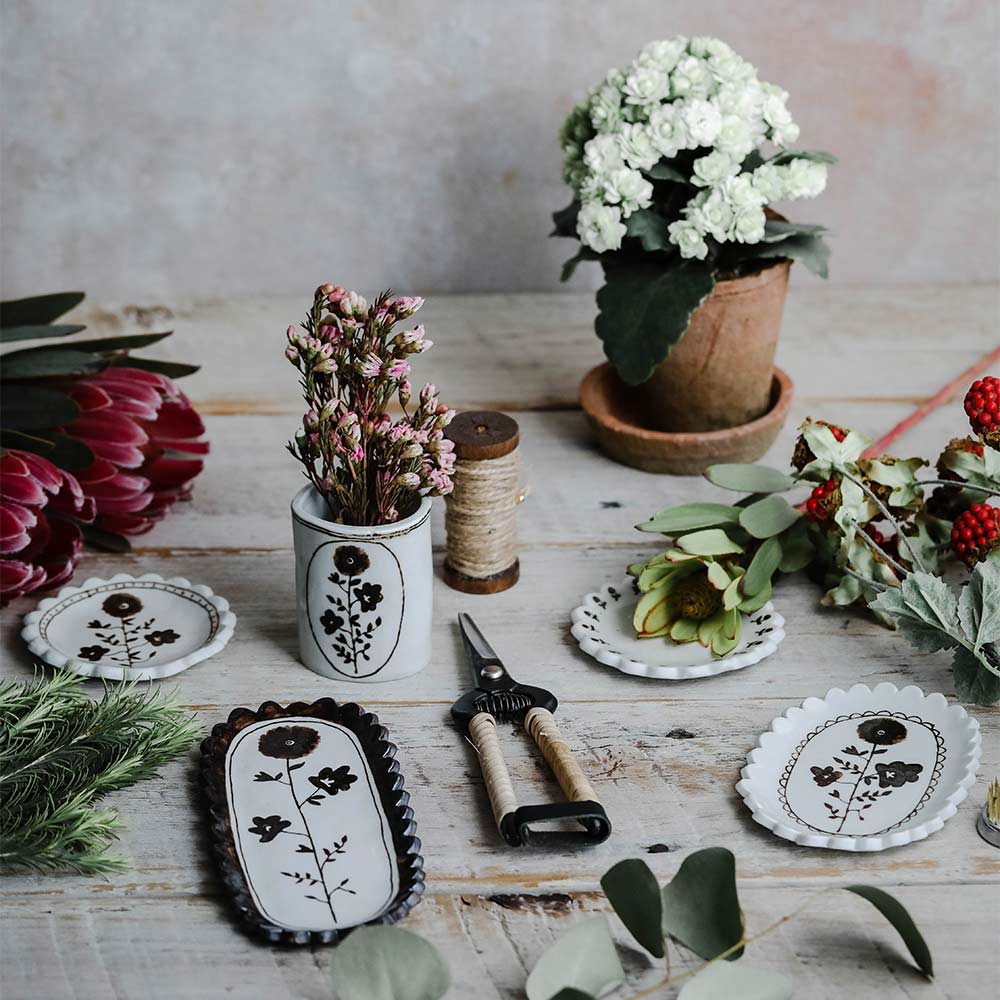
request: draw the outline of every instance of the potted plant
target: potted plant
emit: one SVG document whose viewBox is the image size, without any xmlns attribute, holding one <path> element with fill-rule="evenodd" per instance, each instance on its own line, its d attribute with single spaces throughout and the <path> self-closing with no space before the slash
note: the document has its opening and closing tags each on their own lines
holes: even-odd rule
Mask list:
<svg viewBox="0 0 1000 1000">
<path fill-rule="evenodd" d="M 287 448 L 302 465 L 308 482 L 292 500 L 300 657 L 305 665 L 323 676 L 360 681 L 391 680 L 417 672 L 429 662 L 431 638 L 432 564 L 429 518 L 432 497 L 452 491 L 453 447 L 442 433 L 455 413 L 439 402 L 435 386 L 427 384 L 411 402 L 410 357 L 431 347 L 422 325 L 394 334 L 393 327 L 420 309 L 423 299 L 381 293 L 370 306 L 359 294 L 326 283 L 318 288 L 301 330 L 288 327 L 286 356 L 299 373 L 306 409 L 303 425 Z M 394 420 L 387 411 L 396 399 L 403 414 Z"/>
<path fill-rule="evenodd" d="M 606 281 L 597 294 L 596 330 L 609 360 L 648 427 L 661 431 L 699 432 L 739 426 L 762 416 L 772 404 L 773 362 L 791 260 L 799 259 L 812 271 L 826 278 L 829 253 L 821 226 L 787 222 L 769 207 L 772 203 L 816 196 L 825 188 L 830 154 L 792 149 L 800 131 L 786 108 L 787 92 L 757 78 L 756 69 L 719 39 L 677 37 L 647 44 L 627 68 L 611 71 L 570 114 L 561 129 L 565 179 L 573 191 L 573 203 L 555 214 L 555 235 L 577 238 L 581 248 L 562 268 L 565 281 L 580 261 L 599 261 Z"/>
</svg>

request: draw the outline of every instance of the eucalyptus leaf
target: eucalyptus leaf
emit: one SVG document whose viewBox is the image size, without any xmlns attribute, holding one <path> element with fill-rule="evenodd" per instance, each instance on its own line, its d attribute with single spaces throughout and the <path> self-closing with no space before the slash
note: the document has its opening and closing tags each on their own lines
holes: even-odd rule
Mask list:
<svg viewBox="0 0 1000 1000">
<path fill-rule="evenodd" d="M 0 343 L 7 343 L 24 340 L 55 338 L 68 336 L 86 329 L 84 325 L 64 324 L 58 325 L 34 325 L 12 326 L 0 328 Z"/>
<path fill-rule="evenodd" d="M 647 380 L 687 329 L 692 314 L 711 292 L 716 284 L 712 263 L 693 260 L 666 267 L 658 258 L 640 261 L 629 261 L 627 265 L 604 266 L 606 283 L 597 293 L 598 314 L 595 329 L 604 346 L 605 353 L 623 381 L 631 385 L 637 385 Z"/>
<path fill-rule="evenodd" d="M 5 387 L 0 400 L 0 426 L 16 429 L 42 429 L 69 424 L 80 414 L 80 408 L 71 398 L 62 392 L 38 386 L 23 386 L 15 383 Z"/>
<path fill-rule="evenodd" d="M 681 944 L 706 960 L 713 959 L 739 943 L 743 936 L 743 922 L 735 883 L 735 859 L 731 851 L 717 846 L 694 852 L 685 859 L 674 878 L 661 891 L 663 906 L 663 930 Z M 734 950 L 728 958 L 737 959 L 743 952 L 742 947 Z"/>
<path fill-rule="evenodd" d="M 137 369 L 164 375 L 170 378 L 179 378 L 197 372 L 201 366 L 182 363 L 164 361 L 153 359 L 139 358 L 129 355 L 113 361 L 112 365 Z"/>
<path fill-rule="evenodd" d="M 765 494 L 788 491 L 796 485 L 796 480 L 785 473 L 767 466 L 757 464 L 723 463 L 710 466 L 705 472 L 706 478 L 715 485 L 727 489 L 741 492 Z"/>
<path fill-rule="evenodd" d="M 771 580 L 781 561 L 783 552 L 782 545 L 778 538 L 770 537 L 763 542 L 754 555 L 743 578 L 741 589 L 748 596 L 753 596 L 759 593 Z"/>
<path fill-rule="evenodd" d="M 870 902 L 893 927 L 902 939 L 914 961 L 922 973 L 929 978 L 933 976 L 933 962 L 928 946 L 905 907 L 893 896 L 881 889 L 866 885 L 851 885 L 843 888 Z"/>
<path fill-rule="evenodd" d="M 703 556 L 715 556 L 741 553 L 743 549 L 722 530 L 717 528 L 701 530 L 684 535 L 678 538 L 676 544 L 683 551 L 692 555 Z"/>
<path fill-rule="evenodd" d="M 650 251 L 665 250 L 672 250 L 673 246 L 669 237 L 669 220 L 662 215 L 654 208 L 647 208 L 633 212 L 626 221 L 626 232 L 628 236 L 638 238 L 641 242 L 644 250 Z"/>
<path fill-rule="evenodd" d="M 607 871 L 601 880 L 601 886 L 620 919 L 638 943 L 657 958 L 663 958 L 665 951 L 662 924 L 662 906 L 659 883 L 648 865 L 642 859 L 628 859 L 620 862 Z"/>
<path fill-rule="evenodd" d="M 85 297 L 85 292 L 69 291 L 0 302 L 0 328 L 47 325 L 79 304 Z"/>
<path fill-rule="evenodd" d="M 729 505 L 712 503 L 690 503 L 667 508 L 660 511 L 647 521 L 636 526 L 639 530 L 673 536 L 682 532 L 737 523 L 739 518 L 739 509 Z"/>
<path fill-rule="evenodd" d="M 437 1000 L 446 994 L 450 986 L 450 974 L 437 949 L 421 937 L 411 932 L 392 926 L 363 926 L 356 929 L 339 944 L 330 958 L 330 972 L 335 996 L 341 1000 Z"/>
<path fill-rule="evenodd" d="M 769 538 L 786 530 L 802 517 L 801 513 L 794 508 L 781 496 L 770 495 L 742 510 L 739 520 L 740 526 L 755 538 Z"/>
<path fill-rule="evenodd" d="M 552 944 L 541 956 L 529 975 L 525 988 L 528 1000 L 551 1000 L 562 990 L 570 988 L 598 997 L 624 982 L 625 975 L 605 917 L 595 916 L 579 922 Z"/>
<path fill-rule="evenodd" d="M 663 159 L 644 172 L 648 177 L 659 180 L 669 180 L 686 184 L 690 184 L 690 176 L 686 175 L 680 170 L 666 162 Z"/>
<path fill-rule="evenodd" d="M 791 1000 L 795 988 L 792 982 L 780 974 L 746 965 L 742 962 L 737 966 L 723 962 L 715 962 L 705 967 L 685 983 L 678 995 L 677 1000 Z"/>
<path fill-rule="evenodd" d="M 161 341 L 172 335 L 173 331 L 139 334 L 97 338 L 74 341 L 68 345 L 70 349 L 93 352 L 97 354 L 134 349 L 151 345 Z M 38 351 L 52 351 L 60 348 L 46 345 L 34 349 Z"/>
<path fill-rule="evenodd" d="M 24 349 L 8 353 L 0 357 L 0 372 L 4 379 L 21 379 L 85 374 L 99 371 L 106 367 L 107 362 L 98 355 L 69 348 L 60 347 L 49 350 Z"/>
</svg>

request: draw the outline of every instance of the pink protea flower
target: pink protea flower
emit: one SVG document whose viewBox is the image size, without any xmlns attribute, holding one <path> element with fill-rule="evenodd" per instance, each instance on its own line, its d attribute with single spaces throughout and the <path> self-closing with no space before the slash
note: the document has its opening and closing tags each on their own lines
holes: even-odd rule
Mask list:
<svg viewBox="0 0 1000 1000">
<path fill-rule="evenodd" d="M 76 474 L 85 493 L 95 500 L 99 526 L 107 531 L 135 536 L 150 530 L 177 500 L 189 497 L 191 483 L 204 467 L 201 459 L 183 456 L 204 455 L 210 450 L 207 442 L 198 440 L 204 432 L 203 422 L 183 392 L 166 376 L 138 369 L 113 366 L 93 375 L 63 380 L 61 387 L 81 408 L 81 414 L 62 431 L 88 445 L 96 456 L 92 465 Z"/>
<path fill-rule="evenodd" d="M 95 518 L 95 501 L 84 494 L 76 478 L 56 467 L 43 457 L 22 450 L 9 450 L 0 459 L 0 605 L 34 591 L 59 586 L 71 577 L 78 562 L 82 545 L 82 534 L 76 520 L 88 522 Z"/>
</svg>

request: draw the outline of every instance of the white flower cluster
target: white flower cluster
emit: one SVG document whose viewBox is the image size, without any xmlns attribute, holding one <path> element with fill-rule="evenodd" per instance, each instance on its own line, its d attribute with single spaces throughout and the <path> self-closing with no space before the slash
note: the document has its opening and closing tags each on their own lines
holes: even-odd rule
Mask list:
<svg viewBox="0 0 1000 1000">
<path fill-rule="evenodd" d="M 755 67 L 736 54 L 727 44 L 715 38 L 678 36 L 647 44 L 625 71 L 613 70 L 568 117 L 560 134 L 565 158 L 564 176 L 582 201 L 576 228 L 582 243 L 599 253 L 620 248 L 630 214 L 653 205 L 652 169 L 661 161 L 672 161 L 683 151 L 697 150 L 701 155 L 683 158 L 684 166 L 674 165 L 699 191 L 674 216 L 668 235 L 684 257 L 705 258 L 709 249 L 706 239 L 755 243 L 764 238 L 764 206 L 773 201 L 817 196 L 826 186 L 826 165 L 803 158 L 787 158 L 781 163 L 765 162 L 751 170 L 742 168 L 748 155 L 768 140 L 785 149 L 798 139 L 799 129 L 786 108 L 787 92 L 757 79 Z"/>
</svg>

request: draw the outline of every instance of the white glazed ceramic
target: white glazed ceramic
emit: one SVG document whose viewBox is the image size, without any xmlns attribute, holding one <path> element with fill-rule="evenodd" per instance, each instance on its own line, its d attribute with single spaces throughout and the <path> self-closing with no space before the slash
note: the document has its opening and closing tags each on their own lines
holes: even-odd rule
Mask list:
<svg viewBox="0 0 1000 1000">
<path fill-rule="evenodd" d="M 296 563 L 297 607 L 300 658 L 306 666 L 325 677 L 363 682 L 387 681 L 408 676 L 424 668 L 430 661 L 433 572 L 429 515 L 433 503 L 425 496 L 414 514 L 394 524 L 371 526 L 342 525 L 327 519 L 326 503 L 311 484 L 296 494 L 291 504 Z"/>
<path fill-rule="evenodd" d="M 781 837 L 805 846 L 855 851 L 877 851 L 923 839 L 940 828 L 954 814 L 974 782 L 981 755 L 980 724 L 959 705 L 950 705 L 941 693 L 926 695 L 914 685 L 900 690 L 887 682 L 872 689 L 858 683 L 847 691 L 834 688 L 822 699 L 810 698 L 774 720 L 750 754 L 737 789 L 757 821 Z"/>
<path fill-rule="evenodd" d="M 632 623 L 633 612 L 639 598 L 633 578 L 627 577 L 617 585 L 606 584 L 597 592 L 588 593 L 572 614 L 572 634 L 584 651 L 602 663 L 625 673 L 658 679 L 681 680 L 707 677 L 749 666 L 774 653 L 784 637 L 784 620 L 770 601 L 756 612 L 743 616 L 743 631 L 740 645 L 720 659 L 698 643 L 676 643 L 666 639 L 637 639 Z"/>
<path fill-rule="evenodd" d="M 171 676 L 219 652 L 233 635 L 236 619 L 227 602 L 205 586 L 192 584 L 184 578 L 165 579 L 155 573 L 137 577 L 127 574 L 117 574 L 108 580 L 90 578 L 79 586 L 66 586 L 53 597 L 44 599 L 26 616 L 21 634 L 33 654 L 54 667 L 68 669 L 80 674 L 115 680 L 149 680 Z"/>
</svg>

